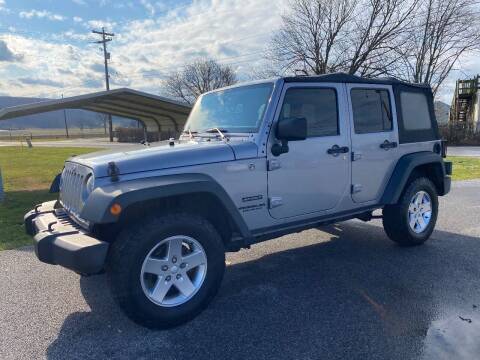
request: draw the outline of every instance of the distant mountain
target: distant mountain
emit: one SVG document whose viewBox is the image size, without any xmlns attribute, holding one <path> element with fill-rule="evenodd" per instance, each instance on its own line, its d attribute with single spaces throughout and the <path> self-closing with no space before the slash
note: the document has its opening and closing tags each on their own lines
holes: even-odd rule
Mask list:
<svg viewBox="0 0 480 360">
<path fill-rule="evenodd" d="M 26 116 L 4 121 L 0 121 L 0 129 L 57 129 L 64 128 L 64 116 L 63 111 L 55 111 L 53 112 Z M 66 110 L 67 117 L 67 121 L 69 128 L 103 128 L 104 124 L 104 114 L 97 113 L 83 110 Z M 45 101 L 50 99 L 17 97 L 12 97 L 0 96 L 0 108 L 8 107 Z M 115 117 L 113 117 L 114 122 L 114 126 L 136 126 L 136 121 Z"/>
<path fill-rule="evenodd" d="M 449 120 L 450 105 L 440 101 L 434 101 L 434 106 L 437 122 L 440 125 L 447 125 Z"/>
</svg>

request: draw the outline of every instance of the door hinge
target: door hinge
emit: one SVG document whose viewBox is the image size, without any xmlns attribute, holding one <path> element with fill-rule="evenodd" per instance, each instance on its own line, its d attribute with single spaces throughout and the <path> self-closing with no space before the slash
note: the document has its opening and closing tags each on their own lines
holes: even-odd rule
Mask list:
<svg viewBox="0 0 480 360">
<path fill-rule="evenodd" d="M 351 193 L 353 194 L 361 192 L 363 190 L 363 186 L 360 184 L 352 184 L 351 189 Z"/>
<path fill-rule="evenodd" d="M 351 152 L 351 161 L 357 161 L 361 159 L 362 158 L 362 154 L 359 152 Z"/>
<path fill-rule="evenodd" d="M 272 209 L 280 206 L 283 205 L 283 199 L 280 197 L 276 197 L 274 196 L 269 198 L 269 209 Z"/>
<path fill-rule="evenodd" d="M 267 161 L 267 167 L 268 171 L 271 171 L 276 170 L 281 168 L 281 164 L 279 160 L 273 159 Z"/>
</svg>

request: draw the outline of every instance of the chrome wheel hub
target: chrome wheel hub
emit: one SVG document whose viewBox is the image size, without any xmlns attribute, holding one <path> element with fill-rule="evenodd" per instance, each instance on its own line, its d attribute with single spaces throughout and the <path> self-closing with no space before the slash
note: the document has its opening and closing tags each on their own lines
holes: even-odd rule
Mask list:
<svg viewBox="0 0 480 360">
<path fill-rule="evenodd" d="M 408 220 L 411 230 L 418 234 L 422 233 L 428 226 L 430 222 L 432 214 L 432 206 L 431 199 L 428 193 L 424 191 L 419 191 L 413 196 L 408 209 Z"/>
<path fill-rule="evenodd" d="M 207 268 L 207 259 L 205 251 L 198 241 L 188 236 L 178 235 L 163 240 L 152 249 L 146 257 L 142 265 L 140 277 L 141 284 L 145 295 L 153 302 L 158 305 L 168 307 L 178 306 L 186 302 L 194 296 L 201 287 L 205 279 Z"/>
</svg>

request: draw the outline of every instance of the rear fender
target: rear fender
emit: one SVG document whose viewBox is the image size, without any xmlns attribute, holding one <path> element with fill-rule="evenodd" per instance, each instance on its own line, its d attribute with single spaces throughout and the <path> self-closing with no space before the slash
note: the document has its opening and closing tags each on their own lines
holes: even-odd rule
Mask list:
<svg viewBox="0 0 480 360">
<path fill-rule="evenodd" d="M 435 182 L 440 184 L 439 195 L 445 195 L 449 190 L 447 187 L 445 179 L 451 179 L 446 175 L 445 165 L 440 154 L 429 152 L 419 152 L 405 155 L 399 159 L 386 187 L 381 200 L 381 204 L 393 204 L 397 203 L 410 177 L 415 170 L 423 165 L 431 164 L 435 164 L 439 170 L 429 175 L 435 177 Z"/>
</svg>

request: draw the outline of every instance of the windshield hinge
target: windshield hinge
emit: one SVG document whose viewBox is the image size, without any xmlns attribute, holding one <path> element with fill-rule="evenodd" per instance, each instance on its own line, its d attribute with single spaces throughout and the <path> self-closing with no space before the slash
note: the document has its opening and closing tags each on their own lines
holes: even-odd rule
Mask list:
<svg viewBox="0 0 480 360">
<path fill-rule="evenodd" d="M 267 170 L 269 171 L 273 171 L 281 168 L 281 164 L 279 160 L 273 159 L 269 160 L 267 160 Z"/>
</svg>

